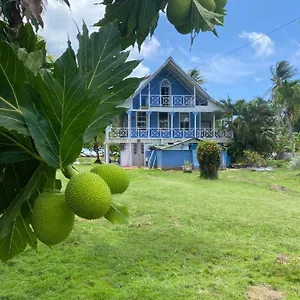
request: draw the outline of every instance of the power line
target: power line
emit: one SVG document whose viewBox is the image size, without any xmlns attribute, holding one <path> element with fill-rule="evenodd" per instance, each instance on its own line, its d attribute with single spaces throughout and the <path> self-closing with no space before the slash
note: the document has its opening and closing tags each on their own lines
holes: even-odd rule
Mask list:
<svg viewBox="0 0 300 300">
<path fill-rule="evenodd" d="M 246 43 L 241 46 L 230 51 L 222 55 L 204 63 L 198 66 L 200 67 L 208 65 L 216 62 L 246 47 L 267 36 L 289 25 L 299 20 L 300 20 L 300 17 L 298 17 L 294 19 L 271 31 L 265 34 L 264 34 L 257 38 L 251 41 Z"/>
</svg>

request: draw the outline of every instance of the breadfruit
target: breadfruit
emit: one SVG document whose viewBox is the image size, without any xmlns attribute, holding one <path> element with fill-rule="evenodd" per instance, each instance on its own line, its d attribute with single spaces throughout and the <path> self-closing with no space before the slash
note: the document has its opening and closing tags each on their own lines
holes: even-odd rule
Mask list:
<svg viewBox="0 0 300 300">
<path fill-rule="evenodd" d="M 198 0 L 199 3 L 205 8 L 209 11 L 213 11 L 214 13 L 216 6 L 216 4 L 214 0 Z"/>
<path fill-rule="evenodd" d="M 192 1 L 190 0 L 169 0 L 166 13 L 169 22 L 175 26 L 179 26 L 185 23 L 185 22 L 189 17 L 191 9 Z"/>
<path fill-rule="evenodd" d="M 65 195 L 62 193 L 41 193 L 36 199 L 33 209 L 32 214 L 32 226 L 36 234 L 38 239 L 45 244 L 49 246 L 57 244 L 63 241 L 69 236 L 73 229 L 75 216 L 73 212 L 67 204 L 65 200 Z"/>
<path fill-rule="evenodd" d="M 227 0 L 215 0 L 215 3 L 217 7 L 224 8 L 226 6 L 227 2 Z"/>
<path fill-rule="evenodd" d="M 223 16 L 224 12 L 224 9 L 222 8 L 217 7 L 215 11 L 217 13 L 223 15 L 220 17 L 218 17 L 218 20 L 222 23 L 224 24 L 224 14 Z"/>
<path fill-rule="evenodd" d="M 111 193 L 109 187 L 103 179 L 97 175 L 89 172 L 90 173 L 80 173 L 72 177 L 69 181 L 66 188 L 65 193 L 66 202 L 70 207 L 74 213 L 80 217 L 87 219 L 95 219 L 100 218 L 106 214 L 109 209 L 111 205 Z"/>
<path fill-rule="evenodd" d="M 192 31 L 193 27 L 190 21 L 189 21 L 185 23 L 184 24 L 179 26 L 175 26 L 176 30 L 181 34 L 186 35 L 184 34 L 188 34 Z"/>
<path fill-rule="evenodd" d="M 112 164 L 103 164 L 95 167 L 90 171 L 98 175 L 106 182 L 109 187 L 112 194 L 120 194 L 124 192 L 125 192 L 129 185 L 130 180 L 128 175 L 126 171 L 122 168 L 116 165 Z"/>
</svg>

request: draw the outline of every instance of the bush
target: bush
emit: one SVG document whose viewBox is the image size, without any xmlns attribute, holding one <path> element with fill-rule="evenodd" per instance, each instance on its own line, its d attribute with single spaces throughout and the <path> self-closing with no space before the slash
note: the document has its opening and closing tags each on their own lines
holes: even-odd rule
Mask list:
<svg viewBox="0 0 300 300">
<path fill-rule="evenodd" d="M 289 169 L 294 171 L 296 170 L 300 170 L 300 157 L 298 156 L 299 157 L 295 157 L 290 161 L 289 165 Z"/>
<path fill-rule="evenodd" d="M 206 141 L 202 141 L 198 144 L 197 151 L 197 157 L 200 167 L 200 175 L 202 178 L 209 179 L 217 179 L 218 177 L 218 169 L 220 165 L 221 161 L 220 160 L 221 149 L 217 143 L 213 142 Z"/>
<path fill-rule="evenodd" d="M 286 168 L 287 166 L 287 162 L 285 160 L 271 159 L 273 160 L 268 160 L 267 162 L 268 166 L 278 168 Z"/>
<path fill-rule="evenodd" d="M 250 150 L 244 150 L 243 155 L 243 161 L 242 159 L 243 164 L 247 167 L 263 167 L 267 166 L 266 160 L 263 157 L 263 156 L 258 153 L 258 152 Z"/>
</svg>

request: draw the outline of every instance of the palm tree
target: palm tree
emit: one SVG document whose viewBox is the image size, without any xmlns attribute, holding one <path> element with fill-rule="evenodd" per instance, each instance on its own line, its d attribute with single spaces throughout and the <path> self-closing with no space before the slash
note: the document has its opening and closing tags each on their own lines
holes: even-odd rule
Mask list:
<svg viewBox="0 0 300 300">
<path fill-rule="evenodd" d="M 292 157 L 296 156 L 295 155 L 295 145 L 294 141 L 293 130 L 295 123 L 297 119 L 300 115 L 300 89 L 299 80 L 287 81 L 289 80 L 282 80 L 279 86 L 275 88 L 273 92 L 273 103 L 278 106 L 281 110 L 281 114 L 284 120 L 287 125 L 289 133 L 289 139 L 291 143 Z"/>
<path fill-rule="evenodd" d="M 295 76 L 297 72 L 296 68 L 289 64 L 289 62 L 282 60 L 284 61 L 277 62 L 275 66 L 271 66 L 270 68 L 271 74 L 272 75 L 271 80 L 273 84 L 272 87 L 272 91 L 273 91 L 281 85 L 283 81 L 285 81 L 289 80 L 294 76 Z"/>
<path fill-rule="evenodd" d="M 206 81 L 206 80 L 202 74 L 201 74 L 197 68 L 193 68 L 188 71 L 188 74 L 200 85 L 204 84 Z"/>
</svg>

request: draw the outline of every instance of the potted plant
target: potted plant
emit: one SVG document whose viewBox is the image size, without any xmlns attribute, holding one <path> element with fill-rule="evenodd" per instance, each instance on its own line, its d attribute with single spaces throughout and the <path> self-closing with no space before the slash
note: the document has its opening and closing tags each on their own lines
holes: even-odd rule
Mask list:
<svg viewBox="0 0 300 300">
<path fill-rule="evenodd" d="M 183 172 L 186 173 L 192 173 L 192 163 L 189 161 L 184 161 L 184 166 L 181 168 L 183 168 Z"/>
</svg>

